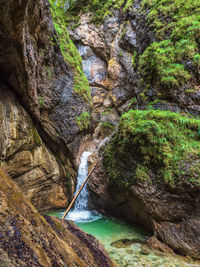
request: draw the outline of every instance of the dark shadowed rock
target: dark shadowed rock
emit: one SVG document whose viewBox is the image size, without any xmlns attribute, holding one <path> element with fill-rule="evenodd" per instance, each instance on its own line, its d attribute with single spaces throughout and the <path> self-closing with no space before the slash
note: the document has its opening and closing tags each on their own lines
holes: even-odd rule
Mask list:
<svg viewBox="0 0 200 267">
<path fill-rule="evenodd" d="M 198 192 L 185 190 L 175 192 L 171 192 L 155 183 L 144 182 L 138 183 L 126 190 L 122 190 L 122 189 L 110 184 L 106 174 L 106 170 L 101 160 L 90 177 L 89 184 L 89 188 L 91 193 L 90 200 L 94 207 L 108 211 L 114 215 L 123 216 L 134 222 L 141 224 L 150 231 L 154 231 L 156 237 L 175 251 L 183 255 L 189 255 L 196 259 L 200 259 L 199 243 L 200 245 L 200 235 L 199 231 L 200 227 L 199 212 L 199 201 Z M 124 168 L 124 176 L 129 175 L 130 168 Z M 160 249 L 155 243 L 155 249 Z"/>
<path fill-rule="evenodd" d="M 74 73 L 70 67 L 64 60 L 59 46 L 56 40 L 56 35 L 49 7 L 49 1 L 45 0 L 29 1 L 31 0 L 15 1 L 9 1 L 1 0 L 0 19 L 1 34 L 0 37 L 0 66 L 1 80 L 5 81 L 8 85 L 10 90 L 15 91 L 21 102 L 35 121 L 37 127 L 42 134 L 42 137 L 48 142 L 50 147 L 56 152 L 59 148 L 62 153 L 68 156 L 74 152 L 67 148 L 67 144 L 71 142 L 79 134 L 80 129 L 76 121 L 76 116 L 80 116 L 83 111 L 90 111 L 90 101 L 85 99 L 81 95 L 74 92 Z"/>
</svg>

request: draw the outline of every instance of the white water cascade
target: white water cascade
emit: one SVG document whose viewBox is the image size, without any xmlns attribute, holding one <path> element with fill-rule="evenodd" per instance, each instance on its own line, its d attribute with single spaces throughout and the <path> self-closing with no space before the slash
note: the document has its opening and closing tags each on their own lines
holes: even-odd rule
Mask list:
<svg viewBox="0 0 200 267">
<path fill-rule="evenodd" d="M 76 200 L 75 205 L 73 210 L 69 212 L 66 218 L 68 219 L 79 223 L 84 222 L 89 222 L 95 220 L 96 220 L 102 216 L 96 211 L 92 211 L 88 209 L 88 201 L 89 193 L 87 189 L 87 183 Z M 88 158 L 92 153 L 93 152 L 84 151 L 81 157 L 81 161 L 79 167 L 77 181 L 77 183 L 76 192 L 74 193 L 74 197 L 76 195 L 87 176 L 88 174 Z"/>
</svg>

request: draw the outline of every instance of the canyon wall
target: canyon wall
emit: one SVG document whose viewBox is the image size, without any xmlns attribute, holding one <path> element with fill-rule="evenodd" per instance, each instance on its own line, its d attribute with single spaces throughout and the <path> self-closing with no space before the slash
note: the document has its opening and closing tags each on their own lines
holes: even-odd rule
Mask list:
<svg viewBox="0 0 200 267">
<path fill-rule="evenodd" d="M 76 82 L 77 77 L 76 68 L 80 67 L 80 74 L 82 66 L 80 61 L 74 69 L 65 60 L 59 45 L 59 40 L 53 23 L 49 1 L 45 0 L 31 1 L 27 0 L 7 1 L 1 0 L 0 18 L 0 93 L 1 97 L 0 101 L 1 147 L 1 153 L 0 157 L 1 167 L 9 173 L 18 183 L 26 195 L 38 209 L 65 208 L 74 190 L 75 179 L 77 170 L 74 163 L 74 159 L 84 132 L 89 128 L 90 122 L 89 114 L 91 109 L 90 96 L 86 87 L 82 86 L 81 91 L 77 89 L 78 82 Z M 79 80 L 84 79 L 84 74 Z M 88 114 L 85 120 L 84 114 Z M 69 45 L 73 45 L 68 40 Z"/>
</svg>

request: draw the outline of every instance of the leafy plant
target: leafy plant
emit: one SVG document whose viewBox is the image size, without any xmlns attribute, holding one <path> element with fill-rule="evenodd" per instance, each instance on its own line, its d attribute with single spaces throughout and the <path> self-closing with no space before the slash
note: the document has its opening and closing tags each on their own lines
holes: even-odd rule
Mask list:
<svg viewBox="0 0 200 267">
<path fill-rule="evenodd" d="M 90 116 L 88 112 L 83 111 L 80 116 L 76 116 L 76 122 L 81 132 L 82 131 L 86 129 L 88 129 L 90 122 Z"/>
</svg>

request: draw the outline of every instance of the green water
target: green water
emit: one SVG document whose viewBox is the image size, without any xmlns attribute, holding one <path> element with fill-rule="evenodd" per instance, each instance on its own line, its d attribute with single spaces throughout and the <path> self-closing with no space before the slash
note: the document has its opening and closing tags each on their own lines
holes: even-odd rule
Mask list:
<svg viewBox="0 0 200 267">
<path fill-rule="evenodd" d="M 142 267 L 184 267 L 188 266 L 195 267 L 200 267 L 200 263 L 196 263 L 191 260 L 179 256 L 171 255 L 167 255 L 157 251 L 153 251 L 146 247 L 138 241 L 130 244 L 125 244 L 118 240 L 130 240 L 137 239 L 143 241 L 150 235 L 141 228 L 135 225 L 126 223 L 111 217 L 99 216 L 100 217 L 96 220 L 88 222 L 79 223 L 73 222 L 81 228 L 86 232 L 96 237 L 104 246 L 110 257 L 116 262 L 118 266 L 123 267 L 135 267 L 133 266 Z M 61 210 L 56 212 L 49 212 L 48 215 L 55 216 L 62 218 L 62 214 Z"/>
<path fill-rule="evenodd" d="M 112 218 L 109 218 L 103 217 L 95 221 L 87 223 L 77 223 L 78 226 L 84 230 L 84 231 L 93 235 L 99 240 L 103 240 L 104 244 L 107 243 L 111 244 L 110 243 L 111 241 L 115 241 L 121 239 L 128 238 L 138 238 L 143 240 L 145 235 L 147 236 L 147 233 L 143 232 L 142 230 L 138 228 L 134 228 L 126 224 Z"/>
</svg>

